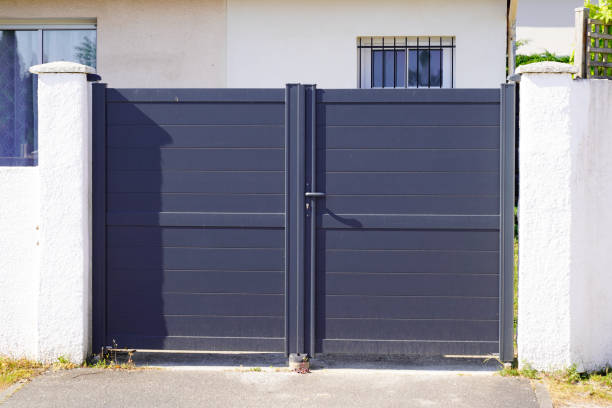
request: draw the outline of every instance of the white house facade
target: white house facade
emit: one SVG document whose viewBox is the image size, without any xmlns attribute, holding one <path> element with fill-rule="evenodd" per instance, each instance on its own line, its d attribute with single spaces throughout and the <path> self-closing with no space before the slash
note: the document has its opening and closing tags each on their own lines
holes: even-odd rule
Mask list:
<svg viewBox="0 0 612 408">
<path fill-rule="evenodd" d="M 528 55 L 548 51 L 555 54 L 565 56 L 571 55 L 574 45 L 574 9 L 584 4 L 583 0 L 523 0 L 518 3 L 516 23 L 516 38 L 520 45 L 517 50 L 517 54 Z"/>
<path fill-rule="evenodd" d="M 104 81 L 118 87 L 279 87 L 290 81 L 309 82 L 336 88 L 353 88 L 359 86 L 359 39 L 364 46 L 373 39 L 375 45 L 393 47 L 394 39 L 398 54 L 389 48 L 388 56 L 400 57 L 399 78 L 406 68 L 400 59 L 411 57 L 407 49 L 442 49 L 442 62 L 437 52 L 432 52 L 434 76 L 442 69 L 448 80 L 442 87 L 497 87 L 505 78 L 507 0 L 428 1 L 424 0 L 335 1 L 225 0 L 179 0 L 171 2 L 106 0 L 95 2 L 30 0 L 26 1 L 4 1 L 0 1 L 0 30 L 19 29 L 94 29 L 95 33 L 97 69 Z"/>
</svg>

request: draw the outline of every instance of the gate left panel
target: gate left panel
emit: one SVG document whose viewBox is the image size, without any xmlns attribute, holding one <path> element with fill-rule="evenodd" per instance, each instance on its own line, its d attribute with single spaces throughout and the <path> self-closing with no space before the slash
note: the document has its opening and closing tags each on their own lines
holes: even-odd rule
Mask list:
<svg viewBox="0 0 612 408">
<path fill-rule="evenodd" d="M 285 323 L 284 219 L 285 203 L 284 90 L 212 89 L 110 89 L 106 91 L 105 247 L 104 334 L 104 344 L 146 349 L 284 351 Z"/>
</svg>

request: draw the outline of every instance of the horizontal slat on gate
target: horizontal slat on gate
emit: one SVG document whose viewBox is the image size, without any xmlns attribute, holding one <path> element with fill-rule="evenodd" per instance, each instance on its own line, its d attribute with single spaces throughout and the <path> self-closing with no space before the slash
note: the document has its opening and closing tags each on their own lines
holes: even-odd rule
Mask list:
<svg viewBox="0 0 612 408">
<path fill-rule="evenodd" d="M 327 295 L 324 300 L 325 308 L 325 315 L 329 318 L 378 318 L 401 319 L 460 319 L 493 320 L 498 318 L 498 298 L 446 297 L 448 298 L 432 297 L 364 296 L 358 295 Z"/>
<path fill-rule="evenodd" d="M 107 105 L 107 124 L 112 125 L 145 125 L 149 124 L 162 125 L 266 125 L 282 125 L 284 120 L 284 105 L 277 103 L 240 103 L 228 102 L 226 103 L 187 103 L 183 104 L 173 103 L 135 103 L 119 104 L 111 103 Z"/>
<path fill-rule="evenodd" d="M 500 109 L 499 104 L 472 104 L 446 103 L 433 106 L 421 103 L 405 104 L 381 103 L 325 103 L 317 105 L 317 117 L 321 124 L 328 126 L 404 126 L 408 125 L 419 126 L 495 126 L 500 124 Z"/>
<path fill-rule="evenodd" d="M 280 229 L 249 229 L 227 228 L 182 228 L 166 227 L 162 228 L 141 226 L 108 226 L 107 231 L 108 247 L 128 247 L 143 246 L 155 248 L 163 246 L 201 247 L 216 248 L 284 248 L 284 231 Z"/>
<path fill-rule="evenodd" d="M 184 148 L 109 148 L 107 152 L 107 164 L 113 171 L 126 170 L 162 170 L 166 171 L 177 170 L 222 171 L 284 171 L 284 149 L 279 148 L 275 149 L 263 148 L 232 149 Z"/>
<path fill-rule="evenodd" d="M 327 250 L 347 249 L 386 250 L 490 250 L 496 251 L 499 247 L 499 233 L 495 231 L 438 230 L 355 230 L 342 229 L 338 230 L 319 230 L 317 239 L 324 244 Z"/>
<path fill-rule="evenodd" d="M 320 152 L 318 156 L 319 166 L 323 166 L 328 173 L 339 172 L 467 172 L 473 173 L 480 172 L 486 172 L 498 174 L 499 168 L 499 151 L 494 149 L 488 150 L 403 150 L 394 148 L 390 149 L 337 149 Z"/>
<path fill-rule="evenodd" d="M 499 174 L 477 173 L 470 174 L 458 173 L 422 173 L 418 174 L 412 173 L 332 173 L 326 175 L 325 184 L 327 194 L 444 194 L 469 195 L 473 194 L 486 195 L 495 195 L 499 193 Z"/>
<path fill-rule="evenodd" d="M 374 103 L 378 102 L 407 104 L 418 103 L 433 103 L 437 104 L 454 103 L 485 103 L 500 104 L 500 89 L 431 89 L 323 89 L 317 90 L 317 97 L 319 102 L 324 103 Z"/>
<path fill-rule="evenodd" d="M 284 102 L 284 89 L 254 89 L 209 88 L 205 89 L 199 88 L 162 88 L 158 89 L 136 88 L 108 88 L 106 94 L 107 102 L 111 103 L 122 102 L 171 102 L 175 103 L 204 102 Z"/>
<path fill-rule="evenodd" d="M 121 334 L 114 334 L 108 339 L 115 339 L 118 344 L 143 349 L 191 350 L 230 351 L 243 351 L 245 350 L 263 352 L 280 352 L 284 350 L 285 344 L 285 338 L 279 338 L 257 337 L 256 338 L 246 337 L 180 336 L 141 336 Z"/>
<path fill-rule="evenodd" d="M 284 193 L 284 172 L 197 172 L 175 171 L 152 172 L 140 171 L 110 171 L 107 176 L 108 192 L 126 192 L 131 193 L 142 192 L 183 193 L 203 192 L 212 193 L 247 193 L 251 194 L 262 193 Z"/>
<path fill-rule="evenodd" d="M 125 126 L 108 126 L 107 131 L 108 147 L 115 148 L 119 147 L 126 148 L 142 147 L 157 148 L 163 147 L 186 148 L 282 148 L 284 144 L 284 127 L 279 125 L 241 126 L 201 125 L 137 125 Z"/>
<path fill-rule="evenodd" d="M 283 250 L 270 248 L 251 249 L 239 248 L 216 248 L 212 249 L 204 248 L 163 247 L 153 253 L 145 248 L 137 247 L 110 247 L 107 251 L 107 264 L 109 269 L 149 269 L 153 268 L 166 269 L 196 269 L 273 271 L 282 270 L 284 265 L 283 260 Z"/>
<path fill-rule="evenodd" d="M 343 273 L 327 273 L 325 280 L 326 286 L 325 290 L 327 295 L 394 296 L 444 297 L 448 296 L 469 297 L 497 297 L 499 292 L 499 280 L 496 274 L 486 275 L 464 274 L 449 274 L 441 271 L 435 274 L 430 273 L 422 274 L 411 273 L 407 274 L 389 274 L 373 273 L 369 274 Z M 444 304 L 444 299 L 439 301 Z"/>
<path fill-rule="evenodd" d="M 244 272 L 234 271 L 170 270 L 129 270 L 109 269 L 108 275 L 116 285 L 108 289 L 110 293 L 123 294 L 127 296 L 148 296 L 168 292 L 213 293 L 239 293 L 262 294 L 282 294 L 284 290 L 284 272 L 278 271 L 271 272 L 259 271 L 248 271 Z"/>
<path fill-rule="evenodd" d="M 485 341 L 430 341 L 408 340 L 356 340 L 334 339 L 322 339 L 321 352 L 326 353 L 350 353 L 373 354 L 405 354 L 428 355 L 487 355 L 499 352 L 499 343 L 495 341 L 483 342 Z"/>
<path fill-rule="evenodd" d="M 407 340 L 427 340 L 460 341 L 470 340 L 477 341 L 494 341 L 498 339 L 498 320 L 422 320 L 400 319 L 347 319 L 327 318 L 325 322 L 325 333 L 327 339 L 352 339 Z"/>
<path fill-rule="evenodd" d="M 318 208 L 320 212 L 325 213 L 329 212 L 333 214 L 360 214 L 373 212 L 377 214 L 456 214 L 489 215 L 499 214 L 499 197 L 495 195 L 489 196 L 463 196 L 441 195 L 328 195 Z M 112 204 L 109 197 L 109 209 Z"/>
<path fill-rule="evenodd" d="M 145 316 L 136 316 L 132 314 L 118 314 L 116 319 L 109 320 L 108 327 L 110 333 L 151 335 L 196 336 L 205 333 L 209 336 L 222 337 L 279 337 L 284 335 L 284 319 L 280 317 L 231 317 L 225 316 L 221 317 L 207 316 L 155 316 L 150 314 Z"/>
<path fill-rule="evenodd" d="M 495 273 L 498 269 L 498 252 L 492 251 L 378 251 L 333 250 L 318 253 L 319 261 L 326 272 L 384 273 L 436 273 L 459 274 L 488 274 Z"/>
<path fill-rule="evenodd" d="M 277 213 L 284 212 L 285 206 L 285 199 L 283 194 L 235 194 L 181 193 L 109 193 L 106 197 L 107 201 L 106 206 L 110 212 L 134 211 L 155 212 L 219 212 L 242 213 Z"/>
<path fill-rule="evenodd" d="M 129 312 L 135 317 L 151 315 L 159 316 L 168 315 L 192 315 L 215 316 L 282 316 L 284 312 L 284 295 L 236 294 L 209 294 L 187 293 L 160 293 L 139 297 L 138 302 L 134 302 L 134 298 L 126 296 L 122 293 L 115 294 L 111 293 L 108 299 L 109 317 Z"/>
<path fill-rule="evenodd" d="M 317 131 L 317 146 L 321 149 L 387 149 L 392 148 L 407 149 L 499 149 L 499 126 L 385 126 L 318 126 Z"/>
<path fill-rule="evenodd" d="M 345 214 L 324 213 L 320 218 L 320 226 L 326 228 L 400 228 L 423 229 L 486 229 L 495 230 L 499 228 L 499 216 L 494 215 L 397 215 Z"/>
<path fill-rule="evenodd" d="M 110 193 L 107 196 L 107 207 L 110 212 L 134 211 L 153 212 L 216 212 L 249 213 L 279 213 L 284 212 L 284 194 L 229 194 L 207 193 Z"/>
<path fill-rule="evenodd" d="M 176 212 L 113 212 L 107 214 L 107 225 L 125 225 L 158 226 L 211 227 L 249 227 L 253 228 L 270 227 L 283 227 L 284 223 L 284 213 L 273 214 L 257 213 L 198 213 Z"/>
</svg>

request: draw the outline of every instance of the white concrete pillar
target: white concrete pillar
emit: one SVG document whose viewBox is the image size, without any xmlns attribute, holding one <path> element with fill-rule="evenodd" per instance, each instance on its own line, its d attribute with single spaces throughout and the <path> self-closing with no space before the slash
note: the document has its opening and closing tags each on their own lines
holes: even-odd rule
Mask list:
<svg viewBox="0 0 612 408">
<path fill-rule="evenodd" d="M 75 362 L 82 362 L 90 351 L 91 258 L 90 253 L 90 108 L 90 94 L 86 74 L 95 73 L 94 69 L 80 64 L 65 62 L 54 62 L 32 67 L 29 71 L 38 75 L 38 135 L 40 190 L 40 271 L 38 302 L 38 356 L 40 361 L 53 361 L 62 356 Z"/>
<path fill-rule="evenodd" d="M 519 218 L 518 360 L 521 365 L 528 364 L 537 369 L 550 370 L 566 368 L 573 364 L 582 370 L 598 369 L 612 362 L 612 270 L 609 265 L 612 254 L 612 217 L 608 214 L 612 204 L 612 87 L 609 81 L 572 80 L 575 67 L 565 64 L 546 62 L 519 67 L 516 72 L 522 74 L 520 88 L 520 126 L 519 169 L 520 173 Z"/>
</svg>

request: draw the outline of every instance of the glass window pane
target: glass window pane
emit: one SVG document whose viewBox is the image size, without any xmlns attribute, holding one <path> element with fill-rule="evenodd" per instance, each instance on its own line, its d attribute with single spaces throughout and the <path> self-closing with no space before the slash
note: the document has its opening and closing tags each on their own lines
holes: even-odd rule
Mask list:
<svg viewBox="0 0 612 408">
<path fill-rule="evenodd" d="M 401 51 L 396 51 L 396 87 L 405 87 L 406 65 L 406 54 L 403 50 Z"/>
<path fill-rule="evenodd" d="M 36 106 L 36 77 L 28 72 L 29 67 L 41 63 L 39 32 L 23 30 L 0 30 L 0 165 L 35 165 L 37 161 L 37 127 L 35 110 Z"/>
<path fill-rule="evenodd" d="M 440 50 L 430 50 L 430 87 L 441 87 L 441 81 L 442 77 L 441 72 L 442 63 Z"/>
<path fill-rule="evenodd" d="M 360 71 L 361 76 L 360 79 L 360 88 L 371 88 L 371 50 L 368 48 L 362 48 L 360 51 L 361 66 Z"/>
<path fill-rule="evenodd" d="M 450 88 L 452 83 L 451 78 L 452 69 L 451 64 L 451 58 L 452 52 L 450 48 L 443 48 L 443 54 L 442 58 L 443 62 L 442 75 L 442 88 Z"/>
<path fill-rule="evenodd" d="M 68 61 L 75 62 L 96 68 L 96 30 L 43 30 L 43 62 L 62 61 Z"/>
<path fill-rule="evenodd" d="M 384 65 L 384 87 L 394 87 L 395 71 L 395 52 L 392 50 L 384 50 L 384 57 L 385 58 Z"/>
<path fill-rule="evenodd" d="M 429 83 L 429 59 L 430 55 L 429 51 L 425 50 L 419 50 L 418 55 L 419 53 L 418 60 L 418 81 L 419 87 L 428 87 Z"/>
<path fill-rule="evenodd" d="M 373 87 L 383 87 L 383 54 L 381 50 L 372 50 L 373 56 Z"/>
<path fill-rule="evenodd" d="M 409 50 L 409 57 L 408 61 L 409 63 L 408 86 L 411 87 L 417 87 L 417 50 L 411 50 L 413 49 Z"/>
</svg>

